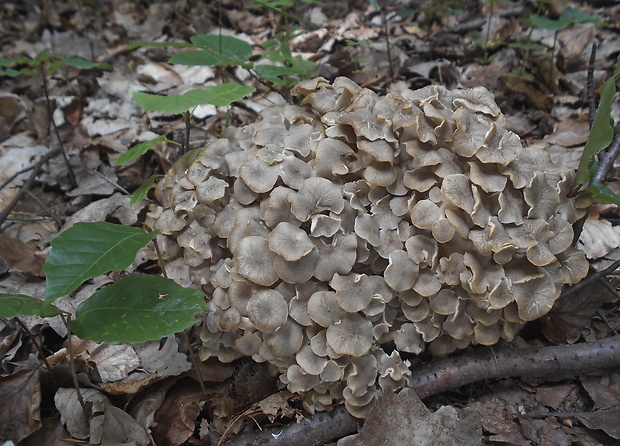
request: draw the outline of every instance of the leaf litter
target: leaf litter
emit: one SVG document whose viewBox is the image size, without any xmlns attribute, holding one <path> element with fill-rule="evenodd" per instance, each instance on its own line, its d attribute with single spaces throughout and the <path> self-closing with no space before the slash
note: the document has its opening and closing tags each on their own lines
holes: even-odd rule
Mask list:
<svg viewBox="0 0 620 446">
<path fill-rule="evenodd" d="M 113 64 L 115 72 L 69 70 L 52 74 L 49 87 L 58 107 L 54 114 L 72 166 L 76 169 L 77 188 L 68 182 L 65 162 L 49 162 L 39 176 L 35 195 L 52 194 L 41 204 L 26 196 L 3 224 L 0 239 L 0 292 L 45 297 L 40 265 L 55 234 L 79 222 L 107 221 L 139 226 L 151 204 L 148 199 L 131 206 L 128 194 L 154 174 L 164 172 L 180 153 L 176 146 L 161 143 L 136 162 L 119 169 L 112 166 L 129 147 L 144 141 L 147 131 L 183 142 L 186 127 L 180 118 L 139 109 L 131 97 L 130 91 L 177 94 L 217 84 L 223 72 L 211 67 L 190 67 L 162 63 L 177 52 L 169 48 L 143 48 L 127 53 L 123 47 L 138 40 L 181 41 L 192 35 L 217 31 L 220 11 L 212 5 L 122 2 L 98 10 L 84 4 L 82 13 L 69 1 L 39 10 L 9 0 L 4 5 L 2 24 L 7 36 L 0 49 L 0 58 L 33 57 L 43 49 Z M 450 4 L 445 8 L 433 8 L 429 2 L 418 1 L 404 7 L 399 3 L 386 3 L 393 67 L 388 63 L 381 14 L 367 2 L 295 4 L 294 13 L 323 26 L 290 40 L 294 53 L 317 62 L 323 76 L 345 75 L 366 86 L 381 89 L 395 68 L 400 81 L 413 86 L 439 83 L 451 87 L 485 85 L 494 92 L 510 127 L 528 143 L 544 148 L 561 164 L 576 167 L 588 134 L 585 71 L 593 38 L 599 42 L 593 77 L 597 86 L 608 77 L 620 44 L 614 24 L 620 20 L 620 6 L 566 2 L 611 24 L 611 30 L 589 23 L 576 23 L 558 32 L 537 29 L 528 37 L 527 4 L 505 5 L 494 2 L 467 2 L 476 12 Z M 5 344 L 0 391 L 17 399 L 0 411 L 1 438 L 38 446 L 43 433 L 61 443 L 63 437 L 86 438 L 93 444 L 218 444 L 224 435 L 255 427 L 288 426 L 307 416 L 296 397 L 280 392 L 252 401 L 231 391 L 231 380 L 237 380 L 236 390 L 270 384 L 259 369 L 240 374 L 233 365 L 208 360 L 199 362 L 200 375 L 190 368 L 188 346 L 175 337 L 134 345 L 82 344 L 75 338 L 80 377 L 93 388 L 81 388 L 94 416 L 85 418 L 68 379 L 57 391 L 35 371 L 40 364 L 32 342 L 10 324 L 1 330 Z M 458 443 L 567 444 L 604 435 L 617 440 L 619 374 L 612 371 L 596 375 L 557 377 L 556 382 L 509 379 L 485 385 L 475 385 L 420 402 L 411 391 L 385 395 L 373 409 L 357 439 L 342 440 L 341 444 L 372 444 L 371 429 L 398 445 L 399 438 L 415 438 L 418 444 Z M 0 202 L 4 207 L 29 175 L 27 169 L 58 143 L 48 124 L 43 92 L 36 74 L 14 79 L 1 78 L 0 171 Z M 601 297 L 566 300 L 543 323 L 543 333 L 559 344 L 612 336 L 620 327 L 616 281 L 609 281 L 587 292 Z M 218 136 L 226 125 L 247 122 L 270 101 L 283 101 L 282 97 L 256 84 L 240 69 L 234 75 L 257 88 L 259 93 L 228 108 L 204 105 L 194 110 L 189 144 L 195 148 Z M 254 52 L 282 26 L 282 17 L 267 10 L 222 1 L 223 33 L 251 42 Z M 604 267 L 619 248 L 617 208 L 611 206 L 588 221 L 581 242 L 584 249 Z M 62 340 L 67 334 L 60 320 L 23 318 L 44 344 L 58 376 L 69 361 Z M 58 299 L 59 307 L 71 309 L 115 277 L 104 277 L 86 282 L 74 296 Z M 545 342 L 535 326 L 518 338 L 525 346 Z M 131 266 L 126 274 L 136 274 L 154 264 L 152 252 Z M 545 48 L 519 57 L 514 45 L 531 42 Z M 552 3 L 544 13 L 556 18 L 562 13 Z M 608 179 L 611 187 L 620 177 L 614 169 Z M 618 120 L 620 109 L 616 100 L 611 113 Z M 206 395 L 198 384 L 205 381 Z M 121 395 L 130 402 L 119 404 Z"/>
</svg>

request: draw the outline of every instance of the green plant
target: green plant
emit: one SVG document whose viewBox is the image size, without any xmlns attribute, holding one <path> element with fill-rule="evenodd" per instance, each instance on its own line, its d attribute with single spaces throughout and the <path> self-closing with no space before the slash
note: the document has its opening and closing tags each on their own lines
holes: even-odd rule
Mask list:
<svg viewBox="0 0 620 446">
<path fill-rule="evenodd" d="M 0 58 L 0 76 L 16 77 L 27 74 L 38 74 L 40 75 L 46 101 L 47 113 L 47 130 L 51 124 L 66 165 L 71 183 L 75 186 L 77 185 L 73 171 L 71 166 L 58 129 L 55 122 L 52 118 L 53 110 L 53 105 L 50 97 L 48 83 L 48 77 L 62 69 L 68 67 L 72 67 L 81 70 L 97 68 L 98 69 L 113 71 L 113 67 L 108 64 L 91 62 L 79 57 L 70 57 L 65 54 L 53 54 L 45 50 L 39 53 L 35 58 L 20 58 L 13 60 Z"/>
<path fill-rule="evenodd" d="M 577 192 L 584 185 L 591 184 L 583 190 L 592 196 L 593 200 L 603 203 L 611 203 L 620 205 L 620 197 L 609 188 L 601 184 L 603 179 L 598 177 L 599 165 L 595 157 L 609 147 L 614 139 L 614 131 L 611 110 L 616 93 L 616 81 L 620 75 L 620 56 L 618 56 L 616 68 L 613 74 L 599 89 L 600 101 L 592 126 L 589 137 L 586 143 L 578 168 L 573 186 L 573 192 Z"/>
<path fill-rule="evenodd" d="M 47 278 L 46 296 L 44 300 L 25 295 L 0 293 L 0 317 L 18 317 L 24 315 L 38 315 L 42 317 L 61 316 L 71 331 L 83 339 L 109 343 L 142 342 L 161 338 L 188 328 L 196 322 L 194 316 L 206 309 L 203 293 L 197 290 L 184 288 L 167 278 L 156 276 L 129 276 L 97 291 L 78 306 L 74 316 L 59 309 L 52 303 L 61 297 L 69 295 L 86 281 L 111 271 L 125 270 L 133 261 L 138 250 L 143 247 L 155 236 L 156 232 L 146 233 L 137 228 L 101 222 L 88 223 L 77 223 L 52 241 L 52 249 L 43 267 Z"/>
<path fill-rule="evenodd" d="M 566 7 L 557 20 L 550 19 L 547 17 L 537 14 L 530 15 L 528 21 L 532 28 L 553 31 L 554 33 L 554 38 L 550 58 L 550 64 L 548 77 L 552 80 L 552 72 L 554 65 L 555 50 L 556 48 L 558 32 L 566 28 L 574 23 L 592 23 L 601 24 L 602 22 L 598 17 L 584 13 L 572 7 Z M 529 36 L 531 39 L 531 30 Z"/>
</svg>

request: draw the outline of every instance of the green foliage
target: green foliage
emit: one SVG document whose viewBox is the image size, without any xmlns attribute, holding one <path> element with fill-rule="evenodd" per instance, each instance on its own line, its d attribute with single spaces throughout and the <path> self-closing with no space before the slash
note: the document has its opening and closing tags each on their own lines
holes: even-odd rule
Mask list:
<svg viewBox="0 0 620 446">
<path fill-rule="evenodd" d="M 116 166 L 122 166 L 131 162 L 135 160 L 144 154 L 156 144 L 160 142 L 166 142 L 168 143 L 179 144 L 169 139 L 164 135 L 161 135 L 155 138 L 136 145 L 123 154 L 117 159 Z"/>
<path fill-rule="evenodd" d="M 44 315 L 44 317 L 50 317 L 63 313 L 59 309 L 52 305 L 33 297 L 19 294 L 10 294 L 0 293 L 0 317 L 5 318 L 12 318 L 21 315 L 33 316 L 34 315 Z"/>
<path fill-rule="evenodd" d="M 39 53 L 35 58 L 19 58 L 14 60 L 4 59 L 0 59 L 0 76 L 17 77 L 23 74 L 33 74 L 43 68 L 48 76 L 68 66 L 81 70 L 97 68 L 104 70 L 113 71 L 113 67 L 109 64 L 92 62 L 78 57 L 70 57 L 65 54 L 53 54 L 45 50 Z"/>
<path fill-rule="evenodd" d="M 592 168 L 595 162 L 596 155 L 610 145 L 614 137 L 613 122 L 611 115 L 611 110 L 616 92 L 616 80 L 620 74 L 620 56 L 618 56 L 618 62 L 614 73 L 611 78 L 604 82 L 599 90 L 600 96 L 600 102 L 593 123 L 588 140 L 585 146 L 578 168 L 573 187 L 573 191 L 577 191 L 580 187 L 590 181 L 593 175 Z M 593 195 L 595 200 L 602 200 L 609 199 L 604 193 L 600 193 L 595 189 L 588 188 Z"/>
<path fill-rule="evenodd" d="M 54 239 L 51 243 L 52 249 L 43 268 L 47 278 L 46 302 L 50 303 L 62 296 L 69 294 L 85 281 L 110 271 L 119 271 L 128 267 L 134 261 L 136 251 L 143 247 L 154 237 L 156 233 L 145 233 L 138 228 L 116 225 L 104 222 L 77 223 Z"/>
<path fill-rule="evenodd" d="M 196 322 L 194 315 L 207 309 L 203 293 L 197 290 L 183 288 L 170 279 L 157 276 L 130 276 L 99 290 L 78 306 L 75 317 L 71 322 L 71 329 L 83 339 L 109 343 L 139 342 L 158 339 L 188 328 Z M 0 293 L 0 317 L 15 317 L 21 315 L 38 315 L 45 317 L 67 314 L 50 303 L 58 297 L 71 293 L 86 280 L 107 272 L 122 270 L 131 264 L 138 250 L 154 237 L 156 233 L 145 233 L 139 229 L 101 222 L 89 223 L 78 223 L 57 237 L 52 243 L 52 250 L 43 269 L 47 273 L 48 288 L 45 301 L 26 295 Z"/>
<path fill-rule="evenodd" d="M 146 198 L 149 189 L 154 186 L 156 179 L 164 175 L 158 174 L 154 174 L 149 177 L 139 188 L 135 190 L 130 201 L 130 204 L 135 204 L 141 201 Z"/>
<path fill-rule="evenodd" d="M 153 111 L 157 111 L 170 114 L 181 114 L 193 108 L 202 103 L 207 103 L 219 106 L 226 106 L 245 97 L 254 91 L 254 87 L 247 86 L 233 83 L 226 83 L 203 89 L 193 89 L 181 95 L 164 96 L 139 92 L 131 92 L 138 105 L 147 110 Z"/>
<path fill-rule="evenodd" d="M 196 323 L 195 314 L 207 310 L 203 293 L 195 289 L 183 288 L 170 279 L 158 276 L 131 276 L 123 279 L 94 293 L 90 298 L 79 305 L 76 311 L 76 316 L 71 325 L 73 332 L 82 338 L 100 342 L 116 343 L 131 342 L 136 343 L 161 338 L 173 333 L 182 331 Z"/>
<path fill-rule="evenodd" d="M 566 7 L 558 19 L 554 20 L 537 14 L 530 15 L 529 20 L 530 25 L 535 28 L 554 31 L 559 31 L 574 23 L 591 23 L 602 24 L 601 20 L 596 16 L 587 14 L 572 7 Z"/>
<path fill-rule="evenodd" d="M 305 60 L 298 56 L 293 56 L 288 43 L 294 38 L 300 34 L 290 29 L 289 31 L 279 33 L 272 39 L 265 41 L 262 45 L 264 50 L 262 58 L 281 65 L 257 65 L 254 70 L 259 76 L 277 85 L 291 87 L 302 80 L 312 78 L 317 75 L 316 63 Z"/>
<path fill-rule="evenodd" d="M 234 66 L 237 65 L 244 66 L 252 54 L 252 48 L 247 42 L 230 36 L 210 35 L 203 34 L 194 36 L 190 40 L 194 46 L 200 48 L 199 50 L 190 50 L 178 53 L 169 60 L 169 63 L 177 64 L 192 65 Z"/>
</svg>

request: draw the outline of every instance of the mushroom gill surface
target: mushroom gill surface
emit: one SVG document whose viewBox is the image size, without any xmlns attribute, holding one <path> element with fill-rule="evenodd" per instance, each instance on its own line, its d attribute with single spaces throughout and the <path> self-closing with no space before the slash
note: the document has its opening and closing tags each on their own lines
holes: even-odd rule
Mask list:
<svg viewBox="0 0 620 446">
<path fill-rule="evenodd" d="M 571 246 L 573 223 L 585 213 L 584 200 L 566 197 L 574 174 L 552 163 L 546 152 L 531 148 L 523 149 L 518 136 L 508 130 L 491 93 L 483 87 L 452 91 L 438 85 L 381 96 L 342 77 L 331 83 L 319 77 L 296 85 L 292 94 L 304 96 L 301 104 L 266 108 L 254 124 L 225 130 L 223 138 L 181 158 L 155 189 L 161 207 L 149 214 L 147 224 L 161 231 L 158 240 L 167 275 L 183 285 L 191 284 L 208 295 L 209 311 L 202 325 L 202 359 L 214 356 L 227 363 L 245 355 L 276 367 L 282 387 L 303 394 L 304 405 L 311 413 L 342 402 L 355 417 L 364 417 L 372 401 L 383 392 L 407 386 L 409 361 L 400 357 L 428 350 L 440 356 L 475 343 L 490 345 L 502 338 L 510 341 L 525 322 L 540 318 L 549 311 L 564 285 L 581 281 L 589 268 L 584 254 Z"/>
</svg>

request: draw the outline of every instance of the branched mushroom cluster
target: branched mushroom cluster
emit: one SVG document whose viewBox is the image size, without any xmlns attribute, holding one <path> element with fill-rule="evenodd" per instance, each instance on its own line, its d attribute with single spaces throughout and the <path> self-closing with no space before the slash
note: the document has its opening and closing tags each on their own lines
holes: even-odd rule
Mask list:
<svg viewBox="0 0 620 446">
<path fill-rule="evenodd" d="M 343 401 L 352 415 L 363 418 L 371 402 L 380 392 L 405 386 L 410 372 L 400 353 L 420 353 L 427 345 L 433 354 L 443 355 L 473 343 L 493 345 L 501 338 L 511 340 L 525 322 L 539 318 L 550 310 L 563 284 L 572 284 L 584 278 L 589 266 L 583 254 L 572 247 L 573 223 L 584 214 L 585 203 L 568 195 L 574 173 L 553 164 L 545 151 L 522 147 L 518 136 L 508 130 L 492 94 L 483 87 L 451 91 L 438 85 L 382 97 L 342 77 L 330 82 L 320 77 L 297 85 L 292 93 L 304 96 L 301 106 L 289 105 L 267 108 L 255 124 L 226 130 L 222 138 L 180 159 L 157 187 L 156 196 L 164 206 L 149 215 L 150 226 L 161 231 L 157 240 L 167 275 L 183 285 L 201 288 L 209 298 L 209 311 L 202 330 L 202 357 L 214 356 L 227 363 L 243 356 L 276 366 L 282 386 L 304 395 L 304 406 L 312 412 Z"/>
</svg>

